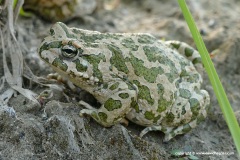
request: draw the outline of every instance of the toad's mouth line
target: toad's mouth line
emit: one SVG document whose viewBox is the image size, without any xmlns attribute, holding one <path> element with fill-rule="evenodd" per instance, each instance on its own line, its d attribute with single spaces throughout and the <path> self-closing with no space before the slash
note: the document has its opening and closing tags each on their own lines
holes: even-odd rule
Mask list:
<svg viewBox="0 0 240 160">
<path fill-rule="evenodd" d="M 51 64 L 49 64 L 55 71 L 61 75 L 66 78 L 77 79 L 82 81 L 86 81 L 89 80 L 89 82 L 94 83 L 98 83 L 99 81 L 99 79 L 97 77 L 91 76 L 90 75 L 88 72 L 80 72 L 75 70 L 77 69 L 71 70 L 73 69 L 62 70 L 62 67 L 53 65 Z"/>
</svg>

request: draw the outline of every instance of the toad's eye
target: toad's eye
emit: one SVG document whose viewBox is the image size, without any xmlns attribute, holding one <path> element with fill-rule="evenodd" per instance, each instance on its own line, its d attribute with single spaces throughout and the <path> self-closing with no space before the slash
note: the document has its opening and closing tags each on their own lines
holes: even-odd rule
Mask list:
<svg viewBox="0 0 240 160">
<path fill-rule="evenodd" d="M 78 49 L 71 45 L 66 45 L 62 47 L 61 50 L 62 56 L 66 58 L 72 58 L 76 56 L 77 56 L 78 53 Z"/>
</svg>

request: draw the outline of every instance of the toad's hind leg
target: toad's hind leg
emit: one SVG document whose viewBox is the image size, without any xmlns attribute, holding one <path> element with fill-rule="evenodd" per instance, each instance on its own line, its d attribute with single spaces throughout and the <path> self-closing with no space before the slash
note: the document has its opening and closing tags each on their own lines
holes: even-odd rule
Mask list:
<svg viewBox="0 0 240 160">
<path fill-rule="evenodd" d="M 177 135 L 186 133 L 197 126 L 198 124 L 206 118 L 208 109 L 210 104 L 210 100 L 209 95 L 205 90 L 201 90 L 198 94 L 193 94 L 191 98 L 189 99 L 188 103 L 181 107 L 187 109 L 188 107 L 191 111 L 192 112 L 187 111 L 186 113 L 192 113 L 190 114 L 191 116 L 189 118 L 188 114 L 184 115 L 184 114 L 179 117 L 175 117 L 175 121 L 180 122 L 178 123 L 169 124 L 169 126 L 164 127 L 160 125 L 151 126 L 146 128 L 140 133 L 140 137 L 144 136 L 147 132 L 152 131 L 161 131 L 165 133 L 165 136 L 163 141 L 166 142 L 168 141 Z M 179 101 L 176 101 L 173 107 L 173 108 L 177 108 L 178 105 L 177 105 Z"/>
<path fill-rule="evenodd" d="M 196 127 L 197 121 L 198 120 L 195 120 L 191 122 L 187 124 L 186 124 L 176 127 L 165 127 L 167 128 L 160 126 L 156 126 L 146 127 L 145 129 L 141 131 L 140 136 L 140 137 L 144 136 L 147 132 L 152 131 L 160 131 L 164 132 L 165 136 L 164 137 L 163 142 L 167 142 L 177 135 L 182 134 L 183 134 L 190 131 L 191 129 Z"/>
</svg>

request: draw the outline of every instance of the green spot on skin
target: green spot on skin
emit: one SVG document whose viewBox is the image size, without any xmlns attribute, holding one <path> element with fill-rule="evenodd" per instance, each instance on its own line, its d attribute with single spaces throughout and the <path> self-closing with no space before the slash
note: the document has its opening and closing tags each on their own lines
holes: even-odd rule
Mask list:
<svg viewBox="0 0 240 160">
<path fill-rule="evenodd" d="M 138 41 L 139 43 L 148 44 L 152 44 L 158 40 L 154 37 L 150 35 L 144 34 L 143 35 L 139 35 Z"/>
<path fill-rule="evenodd" d="M 159 83 L 160 84 L 157 84 L 158 91 L 158 95 L 163 95 L 164 93 L 164 86 L 163 85 Z"/>
<path fill-rule="evenodd" d="M 122 107 L 122 104 L 120 100 L 115 100 L 111 98 L 110 98 L 104 103 L 104 107 L 109 111 L 112 111 L 116 109 L 118 109 Z"/>
<path fill-rule="evenodd" d="M 62 42 L 60 41 L 55 41 L 53 42 L 49 42 L 51 43 L 46 42 L 43 44 L 42 45 L 40 48 L 39 53 L 40 53 L 45 50 L 48 50 L 52 48 L 61 48 Z M 41 54 L 40 55 L 41 57 Z"/>
<path fill-rule="evenodd" d="M 168 78 L 169 82 L 173 83 L 175 79 L 177 79 L 179 76 L 178 72 L 174 64 L 173 66 L 172 64 L 168 67 L 170 67 L 170 73 L 165 73 L 165 74 Z"/>
<path fill-rule="evenodd" d="M 119 84 L 119 82 L 117 82 L 115 83 L 109 87 L 110 90 L 114 90 L 118 88 Z"/>
<path fill-rule="evenodd" d="M 81 30 L 74 28 L 73 27 L 72 32 L 76 34 L 81 34 L 82 33 Z"/>
<path fill-rule="evenodd" d="M 191 97 L 191 92 L 188 90 L 180 88 L 179 90 L 180 96 L 181 97 L 186 98 L 187 99 Z"/>
<path fill-rule="evenodd" d="M 62 45 L 62 41 L 54 41 L 49 43 L 48 42 L 49 49 L 52 48 L 60 48 Z"/>
<path fill-rule="evenodd" d="M 159 47 L 154 47 L 144 46 L 143 49 L 145 54 L 150 62 L 157 62 L 155 61 L 159 60 L 163 58 L 165 59 L 165 57 L 160 57 L 163 52 L 164 54 L 164 50 Z"/>
<path fill-rule="evenodd" d="M 176 88 L 179 88 L 179 84 L 181 83 L 181 79 L 178 79 L 175 83 Z"/>
<path fill-rule="evenodd" d="M 146 111 L 144 115 L 146 119 L 150 120 L 154 119 L 154 113 L 147 111 Z"/>
<path fill-rule="evenodd" d="M 107 89 L 108 88 L 108 84 L 106 83 L 103 84 L 103 89 Z"/>
<path fill-rule="evenodd" d="M 112 57 L 110 59 L 110 63 L 118 69 L 118 71 L 119 71 L 123 72 L 127 74 L 129 71 L 125 63 L 125 60 L 122 54 L 122 51 L 117 47 L 113 45 L 108 45 L 109 50 L 112 52 Z"/>
<path fill-rule="evenodd" d="M 153 122 L 155 123 L 162 117 L 159 115 L 156 117 L 154 117 L 154 121 Z"/>
<path fill-rule="evenodd" d="M 59 22 L 56 23 L 60 26 L 61 26 L 61 27 L 64 31 L 64 32 L 68 38 L 77 38 L 76 35 L 77 34 L 73 34 L 68 31 L 70 31 L 68 27 L 63 23 Z"/>
<path fill-rule="evenodd" d="M 191 98 L 189 101 L 191 109 L 192 115 L 192 119 L 196 119 L 197 115 L 198 116 L 200 108 L 200 104 L 198 100 L 194 98 Z"/>
<path fill-rule="evenodd" d="M 176 67 L 174 62 L 170 60 L 167 54 L 168 52 L 164 51 L 161 47 L 156 47 L 144 46 L 143 49 L 145 54 L 150 62 L 154 62 L 158 61 L 161 64 L 170 68 L 170 72 L 165 73 L 165 74 L 168 78 L 168 80 L 172 83 L 175 79 L 179 77 L 178 71 Z M 160 70 L 160 74 L 162 74 L 163 73 L 163 69 L 159 67 L 158 66 L 158 70 Z M 161 45 L 160 42 L 159 45 Z M 170 54 L 172 54 L 172 53 L 168 53 Z M 151 69 L 152 71 L 152 68 Z"/>
<path fill-rule="evenodd" d="M 136 112 L 139 113 L 139 107 L 137 103 L 132 96 L 131 101 L 131 102 L 130 106 L 135 109 Z"/>
<path fill-rule="evenodd" d="M 139 93 L 138 91 L 138 98 L 140 99 L 144 99 L 151 105 L 155 104 L 154 103 L 154 99 L 151 98 L 151 96 L 150 91 L 148 87 L 143 85 L 140 85 L 140 82 L 136 80 L 135 80 L 132 82 L 138 86 Z"/>
<path fill-rule="evenodd" d="M 202 115 L 198 115 L 197 120 L 197 124 L 198 124 L 203 121 L 205 120 L 205 116 L 201 114 Z"/>
<path fill-rule="evenodd" d="M 106 33 L 104 34 L 103 34 L 105 39 L 113 39 L 118 40 L 122 37 L 124 36 L 121 34 L 110 33 Z"/>
<path fill-rule="evenodd" d="M 98 48 L 99 50 L 99 45 L 94 43 L 88 43 L 84 44 L 84 47 L 89 48 L 87 47 L 94 48 Z"/>
<path fill-rule="evenodd" d="M 191 77 L 191 76 L 189 72 L 190 71 L 186 71 L 186 66 L 190 66 L 191 64 L 190 63 L 192 62 L 189 61 L 183 60 L 179 62 L 181 66 L 181 70 L 180 77 L 185 77 L 183 76 L 187 77 Z"/>
<path fill-rule="evenodd" d="M 129 94 L 127 93 L 120 93 L 119 96 L 120 97 L 123 99 L 127 99 L 129 96 Z"/>
<path fill-rule="evenodd" d="M 202 61 L 200 57 L 193 59 L 192 63 L 195 64 L 201 63 L 202 65 Z"/>
<path fill-rule="evenodd" d="M 90 64 L 93 66 L 93 76 L 98 78 L 100 82 L 104 81 L 102 79 L 102 73 L 98 68 L 100 62 L 102 61 L 106 61 L 105 56 L 105 55 L 101 53 L 98 55 L 94 55 L 92 54 L 87 56 L 81 57 L 84 59 Z"/>
<path fill-rule="evenodd" d="M 182 125 L 186 124 L 187 123 L 185 119 L 184 119 L 180 121 L 179 126 Z"/>
<path fill-rule="evenodd" d="M 189 124 L 187 124 L 183 126 L 182 132 L 185 133 L 189 132 L 192 128 L 191 127 Z"/>
<path fill-rule="evenodd" d="M 188 76 L 187 81 L 187 82 L 192 83 L 199 83 L 200 76 L 197 72 L 197 74 L 191 75 Z"/>
<path fill-rule="evenodd" d="M 180 77 L 184 77 L 189 76 L 189 74 L 185 69 L 183 70 L 182 70 L 181 74 L 180 72 Z"/>
<path fill-rule="evenodd" d="M 51 27 L 50 31 L 50 35 L 53 36 L 55 33 L 53 29 Z"/>
<path fill-rule="evenodd" d="M 52 61 L 52 65 L 62 70 L 62 71 L 66 71 L 68 67 L 66 63 L 65 63 L 59 58 L 55 58 L 53 62 Z"/>
<path fill-rule="evenodd" d="M 133 38 L 126 38 L 124 39 L 123 39 L 121 43 L 124 47 L 129 48 L 133 51 L 137 51 L 139 46 L 134 44 L 136 43 L 131 39 Z"/>
<path fill-rule="evenodd" d="M 180 45 L 179 43 L 171 43 L 171 44 L 175 49 L 179 49 Z"/>
<path fill-rule="evenodd" d="M 170 101 L 167 101 L 167 100 L 163 98 L 164 90 L 164 86 L 161 84 L 157 84 L 158 90 L 158 94 L 160 97 L 160 99 L 158 101 L 158 105 L 157 112 L 161 113 L 161 112 L 165 111 L 167 107 L 171 106 L 173 102 L 173 94 L 170 95 L 170 99 L 171 97 Z"/>
<path fill-rule="evenodd" d="M 134 108 L 137 113 L 139 113 L 140 112 L 138 104 L 136 104 L 131 108 Z M 131 104 L 131 106 L 132 106 L 132 105 Z"/>
<path fill-rule="evenodd" d="M 161 113 L 162 112 L 166 110 L 168 106 L 169 107 L 172 103 L 170 100 L 170 102 L 164 99 L 160 99 L 159 101 L 158 99 L 158 105 L 157 112 Z"/>
<path fill-rule="evenodd" d="M 89 35 L 83 35 L 85 36 L 81 37 L 84 41 L 84 42 L 89 43 L 93 43 L 97 40 L 101 40 L 105 37 L 104 36 L 103 34 L 96 33 L 98 34 L 89 34 L 91 35 L 87 34 Z"/>
<path fill-rule="evenodd" d="M 77 59 L 73 61 L 76 65 L 76 67 L 77 71 L 82 72 L 86 72 L 88 67 L 88 66 L 81 64 L 79 59 Z"/>
<path fill-rule="evenodd" d="M 190 48 L 185 48 L 185 53 L 186 57 L 191 57 L 193 54 L 194 50 Z"/>
<path fill-rule="evenodd" d="M 163 70 L 160 66 L 158 67 L 146 68 L 144 65 L 144 61 L 141 60 L 137 58 L 130 53 L 131 57 L 130 60 L 128 57 L 128 60 L 132 65 L 134 69 L 135 74 L 140 77 L 143 76 L 148 82 L 152 83 L 156 82 L 156 79 L 158 75 L 163 74 L 164 71 Z"/>
<path fill-rule="evenodd" d="M 168 123 L 172 123 L 175 117 L 173 113 L 167 113 L 165 119 L 166 117 L 166 122 Z"/>
<path fill-rule="evenodd" d="M 108 121 L 107 120 L 107 114 L 106 114 L 103 112 L 99 112 L 98 115 L 100 120 L 104 122 Z"/>
<path fill-rule="evenodd" d="M 171 83 L 173 83 L 173 81 L 178 77 L 174 74 L 170 73 L 165 73 L 166 76 Z"/>
<path fill-rule="evenodd" d="M 184 115 L 186 112 L 185 106 L 183 106 L 182 109 L 181 115 Z"/>
</svg>

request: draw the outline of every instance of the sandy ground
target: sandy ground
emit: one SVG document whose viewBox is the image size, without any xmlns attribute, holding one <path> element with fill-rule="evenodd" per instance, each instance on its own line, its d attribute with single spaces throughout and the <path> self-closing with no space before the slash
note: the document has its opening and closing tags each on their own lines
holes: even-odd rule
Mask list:
<svg viewBox="0 0 240 160">
<path fill-rule="evenodd" d="M 83 99 L 92 103 L 92 97 L 83 91 L 76 95 L 68 91 L 66 94 L 72 99 L 68 102 L 62 92 L 54 91 L 54 96 L 49 102 L 42 106 L 35 105 L 22 95 L 18 94 L 12 98 L 9 104 L 15 110 L 15 114 L 10 116 L 8 108 L 0 107 L 0 160 L 18 159 L 16 160 L 55 159 L 154 159 L 173 159 L 172 150 L 178 150 L 187 153 L 192 153 L 200 159 L 213 160 L 234 160 L 239 158 L 228 128 L 225 122 L 212 88 L 205 72 L 203 73 L 204 81 L 203 88 L 210 92 L 211 100 L 211 108 L 209 111 L 207 119 L 189 133 L 177 137 L 167 143 L 162 143 L 163 133 L 159 132 L 153 132 L 149 133 L 141 139 L 138 136 L 143 127 L 131 123 L 126 127 L 121 125 L 117 125 L 110 128 L 104 128 L 88 117 L 81 118 L 78 114 L 82 108 L 76 104 L 76 100 Z M 239 69 L 240 65 L 240 35 L 239 37 L 240 27 L 239 19 L 240 11 L 240 2 L 236 0 L 198 1 L 192 1 L 188 0 L 188 5 L 201 32 L 207 47 L 210 53 L 216 53 L 212 60 L 214 64 L 238 119 L 240 119 L 240 111 L 239 107 L 240 101 L 240 73 Z M 178 40 L 186 42 L 194 46 L 193 40 L 176 1 L 162 0 L 132 0 L 131 2 L 123 1 L 112 10 L 99 10 L 90 15 L 86 16 L 82 19 L 77 18 L 68 22 L 67 25 L 90 30 L 97 30 L 103 32 L 145 32 L 150 33 L 160 39 L 171 40 Z M 37 48 L 40 43 L 42 38 L 46 36 L 50 27 L 53 23 L 44 21 L 38 17 L 28 18 L 19 17 L 17 24 L 18 39 L 21 44 L 25 60 L 34 73 L 39 76 L 45 77 L 53 71 L 39 59 L 37 52 Z M 47 88 L 31 82 L 25 78 L 24 87 L 39 93 Z M 191 157 L 183 155 L 182 159 L 190 159 Z M 0 76 L 4 75 L 1 69 Z M 2 64 L 0 64 L 2 70 Z"/>
</svg>

